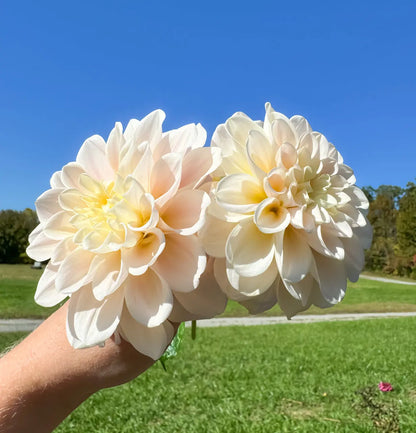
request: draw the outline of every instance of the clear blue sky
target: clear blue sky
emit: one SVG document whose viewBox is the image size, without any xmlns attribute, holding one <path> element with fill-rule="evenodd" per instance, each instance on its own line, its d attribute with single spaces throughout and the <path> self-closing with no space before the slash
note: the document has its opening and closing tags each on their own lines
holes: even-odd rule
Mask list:
<svg viewBox="0 0 416 433">
<path fill-rule="evenodd" d="M 76 1 L 3 2 L 0 11 L 0 181 L 1 188 L 0 209 L 33 207 L 35 199 L 47 188 L 51 174 L 73 159 L 84 139 L 97 132 L 106 137 L 117 119 L 125 124 L 132 117 L 140 118 L 154 109 L 161 108 L 167 113 L 166 128 L 174 128 L 190 122 L 202 122 L 211 137 L 216 126 L 236 111 L 243 111 L 255 118 L 263 118 L 265 101 L 270 101 L 277 110 L 289 115 L 302 114 L 340 150 L 345 160 L 355 171 L 359 185 L 395 184 L 402 186 L 416 178 L 416 1 L 364 1 L 216 1 Z"/>
</svg>

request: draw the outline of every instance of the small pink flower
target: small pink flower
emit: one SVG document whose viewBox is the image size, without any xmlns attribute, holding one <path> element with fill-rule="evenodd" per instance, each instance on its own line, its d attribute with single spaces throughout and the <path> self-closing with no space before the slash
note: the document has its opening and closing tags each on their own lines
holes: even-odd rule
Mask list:
<svg viewBox="0 0 416 433">
<path fill-rule="evenodd" d="M 386 392 L 393 391 L 393 388 L 391 384 L 387 382 L 380 382 L 378 385 L 379 390 L 383 392 Z"/>
</svg>

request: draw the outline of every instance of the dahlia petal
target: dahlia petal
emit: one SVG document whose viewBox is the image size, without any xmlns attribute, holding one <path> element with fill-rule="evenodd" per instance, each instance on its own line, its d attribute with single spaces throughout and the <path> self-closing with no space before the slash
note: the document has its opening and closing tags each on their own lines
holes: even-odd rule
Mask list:
<svg viewBox="0 0 416 433">
<path fill-rule="evenodd" d="M 208 174 L 212 173 L 216 169 L 217 169 L 221 162 L 221 151 L 219 148 L 211 147 L 195 148 L 186 154 L 183 159 L 182 168 L 182 174 L 180 188 L 188 187 L 189 188 L 193 188 L 198 187 Z"/>
<path fill-rule="evenodd" d="M 271 197 L 262 201 L 258 206 L 255 212 L 254 221 L 260 231 L 266 234 L 275 233 L 284 230 L 288 226 L 290 222 L 291 216 L 287 209 L 283 207 L 281 201 Z"/>
<path fill-rule="evenodd" d="M 337 237 L 332 234 L 321 225 L 320 224 L 315 231 L 308 233 L 305 232 L 305 236 L 310 247 L 319 253 L 339 260 L 343 260 L 345 254 L 343 245 L 341 240 Z"/>
<path fill-rule="evenodd" d="M 40 305 L 44 307 L 51 307 L 59 303 L 65 299 L 67 295 L 61 293 L 56 290 L 55 285 L 55 281 L 59 266 L 53 264 L 49 262 L 45 268 L 39 280 L 34 299 Z"/>
<path fill-rule="evenodd" d="M 29 235 L 28 239 L 30 244 L 32 242 L 33 242 L 36 237 L 42 232 L 43 228 L 43 224 L 41 223 L 37 225 Z"/>
<path fill-rule="evenodd" d="M 241 276 L 240 274 L 236 272 L 234 268 L 233 269 L 229 263 L 227 263 L 227 268 L 226 270 L 228 279 L 232 287 L 234 288 L 244 295 L 249 296 L 256 296 L 261 294 L 265 292 L 275 281 L 278 275 L 278 271 L 277 269 L 276 262 L 272 261 L 268 268 L 262 274 L 250 277 Z"/>
<path fill-rule="evenodd" d="M 198 286 L 200 277 L 205 269 L 206 263 L 206 256 L 201 245 L 195 235 L 187 236 L 182 236 L 174 233 L 165 234 L 166 244 L 162 253 L 152 267 L 160 276 L 166 280 L 173 291 L 186 292 L 193 290 Z"/>
<path fill-rule="evenodd" d="M 242 294 L 231 285 L 228 279 L 226 266 L 227 268 L 226 259 L 224 258 L 215 258 L 213 268 L 215 279 L 223 292 L 227 295 L 228 298 L 237 301 L 241 301 L 248 298 L 247 296 Z"/>
<path fill-rule="evenodd" d="M 197 133 L 193 140 L 191 144 L 191 148 L 194 150 L 198 148 L 201 148 L 205 145 L 207 137 L 207 132 L 200 122 L 196 126 Z"/>
<path fill-rule="evenodd" d="M 123 248 L 121 252 L 122 256 L 122 260 L 131 275 L 140 275 L 146 272 L 149 266 L 153 265 L 165 248 L 165 237 L 162 231 L 156 228 L 148 230 L 137 243 L 133 248 Z"/>
<path fill-rule="evenodd" d="M 120 328 L 122 336 L 135 347 L 135 349 L 145 355 L 157 360 L 163 354 L 174 335 L 174 330 L 172 325 L 167 320 L 158 326 L 150 328 L 135 321 L 126 308 L 124 308 Z"/>
<path fill-rule="evenodd" d="M 74 210 L 78 208 L 85 208 L 86 204 L 83 199 L 84 195 L 80 193 L 77 189 L 67 189 L 60 193 L 59 198 L 59 202 L 60 208 L 65 210 L 70 211 Z"/>
<path fill-rule="evenodd" d="M 140 125 L 140 121 L 136 119 L 131 119 L 128 123 L 126 127 L 123 135 L 124 135 L 126 141 L 129 145 L 134 144 L 139 144 L 141 143 L 137 143 L 136 137 L 138 134 L 139 129 Z"/>
<path fill-rule="evenodd" d="M 284 142 L 279 148 L 276 154 L 276 162 L 277 166 L 281 165 L 281 164 L 287 169 L 289 169 L 295 165 L 297 161 L 297 153 L 295 147 L 291 144 L 287 142 Z"/>
<path fill-rule="evenodd" d="M 62 181 L 61 174 L 62 176 L 62 171 L 57 171 L 51 176 L 50 181 L 50 185 L 52 189 L 65 187 L 65 186 Z"/>
<path fill-rule="evenodd" d="M 216 197 L 217 202 L 225 209 L 232 212 L 243 213 L 254 211 L 259 203 L 266 198 L 266 196 L 262 187 L 258 182 L 257 179 L 245 173 L 233 174 L 226 177 L 219 182 L 217 186 Z"/>
<path fill-rule="evenodd" d="M 43 230 L 37 233 L 36 237 L 32 237 L 29 245 L 26 250 L 26 254 L 34 260 L 42 262 L 50 258 L 59 241 L 52 239 L 47 236 Z"/>
<path fill-rule="evenodd" d="M 154 158 L 149 144 L 145 143 L 140 149 L 140 159 L 135 166 L 134 170 L 132 171 L 132 175 L 140 184 L 147 192 L 150 187 L 150 177 L 152 169 L 154 162 Z"/>
<path fill-rule="evenodd" d="M 55 265 L 57 265 L 63 262 L 63 261 L 73 250 L 77 248 L 77 246 L 73 241 L 71 237 L 69 237 L 62 240 L 57 243 L 55 248 L 51 256 L 51 262 Z"/>
<path fill-rule="evenodd" d="M 125 224 L 129 224 L 133 225 L 137 222 L 138 217 L 136 209 L 131 204 L 126 201 L 118 201 L 111 209 L 111 214 L 113 214 L 118 222 L 121 222 Z"/>
<path fill-rule="evenodd" d="M 94 135 L 85 141 L 79 151 L 76 160 L 86 171 L 88 173 L 97 180 L 111 180 L 114 176 L 114 171 L 109 162 L 105 151 L 106 143 L 102 137 L 98 135 Z"/>
<path fill-rule="evenodd" d="M 306 210 L 306 206 L 300 206 L 302 207 L 290 208 L 289 211 L 291 218 L 290 223 L 294 228 L 304 230 L 307 232 L 310 232 L 316 229 L 315 222 L 313 218 Z"/>
<path fill-rule="evenodd" d="M 348 203 L 338 207 L 338 210 L 342 212 L 347 216 L 347 220 L 354 226 L 363 227 L 367 225 L 368 223 L 364 215 L 356 208 L 350 204 L 349 205 Z"/>
<path fill-rule="evenodd" d="M 200 279 L 200 283 L 196 289 L 188 293 L 182 293 L 176 292 L 174 296 L 174 304 L 172 312 L 169 319 L 179 323 L 188 320 L 206 319 L 213 317 L 223 312 L 227 303 L 227 298 L 220 288 L 215 279 L 213 267 L 214 262 L 214 258 L 208 258 L 207 267 Z"/>
<path fill-rule="evenodd" d="M 358 227 L 354 228 L 354 234 L 356 234 L 360 241 L 361 245 L 363 249 L 367 249 L 371 247 L 372 241 L 373 230 L 371 225 L 370 225 L 368 221 L 367 220 L 367 225 L 364 227 Z"/>
<path fill-rule="evenodd" d="M 85 174 L 85 169 L 79 164 L 75 162 L 71 162 L 63 167 L 62 172 L 62 181 L 65 187 L 78 189 L 80 187 L 79 180 L 81 174 Z"/>
<path fill-rule="evenodd" d="M 206 221 L 204 225 L 199 233 L 199 237 L 207 253 L 208 254 L 215 257 L 225 257 L 225 250 L 226 242 L 230 233 L 235 226 L 235 223 L 220 220 L 209 214 L 206 214 Z"/>
<path fill-rule="evenodd" d="M 186 151 L 194 148 L 198 148 L 202 147 L 205 143 L 206 139 L 206 132 L 202 125 L 198 124 L 189 124 L 181 127 L 175 130 L 172 130 L 168 132 L 170 152 L 185 154 Z"/>
<path fill-rule="evenodd" d="M 210 203 L 210 199 L 207 193 L 199 190 L 181 190 L 173 198 L 169 200 L 161 210 L 160 215 L 164 222 L 173 230 L 183 235 L 190 235 L 195 233 L 203 226 L 205 219 L 205 213 L 206 209 Z"/>
<path fill-rule="evenodd" d="M 57 240 L 61 240 L 66 238 L 66 237 L 74 235 L 76 230 L 74 226 L 70 223 L 70 219 L 72 215 L 66 211 L 61 211 L 52 216 L 44 225 L 44 232 L 46 236 L 52 239 Z"/>
<path fill-rule="evenodd" d="M 246 144 L 248 136 L 251 131 L 256 130 L 262 132 L 262 128 L 246 115 L 241 112 L 237 112 L 230 118 L 229 118 L 225 124 L 225 127 L 227 131 L 240 146 L 241 149 L 245 149 Z"/>
<path fill-rule="evenodd" d="M 138 232 L 143 232 L 150 229 L 150 228 L 155 227 L 159 220 L 159 213 L 156 207 L 154 198 L 151 194 L 147 193 L 140 195 L 138 191 L 134 194 L 134 189 L 130 189 L 125 197 L 136 214 L 136 219 L 127 224 L 127 227 L 133 231 Z"/>
<path fill-rule="evenodd" d="M 315 284 L 315 280 L 311 274 L 309 274 L 300 281 L 296 282 L 291 282 L 287 280 L 282 280 L 283 284 L 290 295 L 295 299 L 300 301 L 303 306 L 310 307 L 310 296 L 312 291 Z"/>
<path fill-rule="evenodd" d="M 64 294 L 69 295 L 77 290 L 89 282 L 87 276 L 89 272 L 89 268 L 94 255 L 94 254 L 79 248 L 70 253 L 64 260 L 60 266 L 56 281 L 56 289 Z"/>
<path fill-rule="evenodd" d="M 365 259 L 364 252 L 359 239 L 355 234 L 350 238 L 346 238 L 342 240 L 344 246 L 345 254 L 345 262 L 346 272 L 349 280 L 353 282 L 358 281 L 360 272 L 361 272 L 364 266 Z"/>
<path fill-rule="evenodd" d="M 326 257 L 320 254 L 314 253 L 314 257 L 316 264 L 317 273 L 319 278 L 319 284 L 321 292 L 325 300 L 331 304 L 335 304 L 341 301 L 345 294 L 347 284 L 345 268 L 344 262 Z"/>
<path fill-rule="evenodd" d="M 278 145 L 281 145 L 284 141 L 288 142 L 292 144 L 296 144 L 296 132 L 289 119 L 283 114 L 275 111 L 268 101 L 265 105 L 265 115 L 263 127 L 267 136 L 268 136 L 270 140 L 275 140 Z"/>
<path fill-rule="evenodd" d="M 162 124 L 166 116 L 162 110 L 158 109 L 150 113 L 141 120 L 137 128 L 135 136 L 135 140 L 136 144 L 147 141 L 152 149 L 160 140 L 162 136 Z"/>
<path fill-rule="evenodd" d="M 247 220 L 237 225 L 231 232 L 227 240 L 226 247 L 226 258 L 232 265 L 235 271 L 244 277 L 253 277 L 261 274 L 265 272 L 274 258 L 275 250 L 273 236 L 261 232 L 251 220 Z"/>
<path fill-rule="evenodd" d="M 97 252 L 104 253 L 104 250 L 107 250 L 107 245 L 105 245 L 107 238 L 107 230 L 93 229 L 95 230 L 87 230 L 83 231 L 82 240 L 82 247 L 86 250 L 93 252 Z M 79 240 L 74 237 L 74 241 Z"/>
<path fill-rule="evenodd" d="M 254 130 L 249 132 L 247 140 L 247 156 L 254 172 L 256 173 L 258 168 L 261 170 L 258 177 L 261 179 L 275 167 L 274 158 L 276 151 L 276 145 L 270 142 L 264 134 L 264 131 Z"/>
<path fill-rule="evenodd" d="M 125 142 L 125 139 L 123 135 L 123 130 L 122 126 L 120 122 L 116 122 L 114 127 L 110 133 L 106 145 L 106 152 L 108 160 L 114 172 L 117 172 L 119 165 L 119 161 L 120 151 Z"/>
<path fill-rule="evenodd" d="M 223 160 L 220 169 L 228 175 L 244 172 L 249 174 L 250 170 L 249 164 L 245 156 L 245 148 L 233 139 L 227 130 L 224 124 L 217 126 L 212 138 L 211 147 L 217 147 L 221 149 L 222 156 Z"/>
<path fill-rule="evenodd" d="M 152 195 L 156 198 L 156 203 L 161 207 L 171 198 L 174 196 L 178 189 L 180 183 L 182 158 L 180 154 L 175 153 L 171 153 L 165 155 L 154 164 L 150 179 L 150 187 Z"/>
<path fill-rule="evenodd" d="M 342 176 L 346 179 L 347 183 L 351 185 L 356 183 L 356 179 L 353 171 L 350 167 L 344 164 L 340 164 L 338 168 L 338 174 Z"/>
<path fill-rule="evenodd" d="M 276 304 L 277 300 L 277 292 L 274 283 L 270 288 L 263 293 L 255 297 L 248 298 L 239 302 L 248 310 L 250 314 L 260 314 L 270 309 Z"/>
<path fill-rule="evenodd" d="M 301 281 L 309 273 L 312 263 L 313 258 L 311 250 L 305 238 L 301 235 L 299 231 L 289 227 L 284 233 L 283 238 L 283 245 L 280 247 L 280 242 L 276 242 L 276 257 L 278 266 L 282 279 L 294 283 Z"/>
<path fill-rule="evenodd" d="M 120 288 L 128 276 L 128 270 L 123 264 L 120 258 L 120 254 L 118 252 L 102 255 L 104 256 L 95 256 L 90 266 L 88 279 L 91 279 L 91 286 L 95 298 L 100 301 L 113 293 Z"/>
<path fill-rule="evenodd" d="M 290 122 L 294 127 L 297 133 L 298 137 L 302 138 L 301 137 L 312 132 L 312 129 L 309 123 L 304 117 L 299 115 L 296 115 L 290 118 Z"/>
<path fill-rule="evenodd" d="M 330 222 L 330 217 L 328 213 L 325 208 L 316 204 L 310 210 L 310 212 L 312 216 L 317 224 L 321 224 Z"/>
<path fill-rule="evenodd" d="M 340 192 L 335 192 L 334 195 L 337 201 L 337 205 L 342 205 L 347 203 L 351 201 L 351 198 L 346 192 L 342 191 L 338 191 Z"/>
<path fill-rule="evenodd" d="M 318 132 L 315 131 L 311 133 L 314 136 L 318 143 L 319 149 L 319 154 L 320 160 L 322 160 L 328 157 L 330 148 L 329 143 L 326 138 L 325 136 Z"/>
<path fill-rule="evenodd" d="M 272 121 L 272 132 L 274 141 L 278 146 L 282 146 L 285 144 L 289 144 L 292 146 L 296 146 L 298 140 L 296 132 L 289 119 L 285 118 L 284 116 L 281 116 Z"/>
<path fill-rule="evenodd" d="M 117 291 L 111 296 L 107 298 L 103 301 L 99 301 L 94 297 L 90 286 L 86 286 L 71 296 L 69 304 L 67 319 L 67 330 L 71 330 L 75 333 L 74 337 L 80 341 L 83 347 L 89 347 L 100 344 L 113 335 L 119 324 L 124 300 L 124 294 L 122 290 Z"/>
<path fill-rule="evenodd" d="M 141 198 L 146 192 L 143 186 L 133 177 L 129 175 L 123 183 L 123 189 L 125 189 L 122 194 L 124 199 L 128 201 L 132 208 L 136 208 L 140 209 L 141 203 Z"/>
<path fill-rule="evenodd" d="M 129 276 L 125 283 L 125 297 L 126 305 L 132 317 L 138 322 L 151 328 L 158 326 L 164 322 L 170 315 L 172 308 L 173 300 L 172 293 L 167 283 L 155 272 L 150 269 L 147 272 L 139 276 Z"/>
<path fill-rule="evenodd" d="M 81 173 L 78 180 L 79 184 L 79 189 L 84 193 L 88 195 L 96 195 L 104 193 L 103 184 L 99 182 L 92 178 L 89 174 L 83 173 Z"/>
<path fill-rule="evenodd" d="M 300 300 L 296 299 L 290 294 L 282 283 L 278 285 L 277 294 L 277 301 L 280 307 L 289 320 L 294 316 L 300 312 L 305 310 L 309 308 L 310 304 L 305 305 L 304 306 Z"/>
<path fill-rule="evenodd" d="M 369 207 L 369 202 L 363 191 L 355 185 L 352 185 L 345 189 L 345 191 L 351 199 L 352 203 L 352 205 L 360 209 L 367 210 Z"/>
<path fill-rule="evenodd" d="M 347 237 L 349 238 L 353 235 L 353 231 L 349 223 L 346 219 L 344 214 L 340 212 L 332 214 L 330 223 L 325 226 L 328 232 L 338 237 Z"/>
<path fill-rule="evenodd" d="M 130 175 L 140 173 L 137 169 L 139 165 L 145 169 L 145 174 L 147 175 L 152 166 L 152 163 L 148 164 L 149 158 L 149 153 L 151 154 L 149 143 L 145 141 L 138 145 L 127 144 L 122 148 L 120 153 L 119 160 L 119 164 L 118 175 L 124 178 Z M 142 176 L 144 177 L 140 180 L 146 180 L 146 176 Z"/>
<path fill-rule="evenodd" d="M 61 188 L 57 189 L 50 189 L 45 192 L 40 196 L 38 198 L 35 203 L 37 214 L 40 222 L 43 223 L 45 222 L 55 214 L 63 210 L 61 208 L 58 200 L 60 193 L 64 190 Z"/>
</svg>

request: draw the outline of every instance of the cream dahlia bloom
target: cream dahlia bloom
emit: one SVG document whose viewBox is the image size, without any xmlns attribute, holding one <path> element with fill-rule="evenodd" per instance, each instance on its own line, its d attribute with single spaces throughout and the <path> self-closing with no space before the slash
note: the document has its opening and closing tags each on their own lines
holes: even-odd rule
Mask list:
<svg viewBox="0 0 416 433">
<path fill-rule="evenodd" d="M 207 259 L 196 233 L 204 223 L 206 209 L 210 202 L 208 194 L 198 188 L 204 180 L 220 163 L 220 149 L 203 148 L 207 135 L 201 125 L 190 124 L 179 129 L 162 133 L 163 111 L 157 109 L 142 120 L 131 120 L 123 133 L 121 123 L 117 123 L 106 141 L 97 134 L 84 142 L 75 161 L 68 164 L 52 176 L 50 188 L 35 201 L 40 224 L 29 237 L 28 255 L 38 261 L 50 260 L 39 282 L 34 299 L 42 306 L 51 306 L 70 296 L 67 324 L 67 336 L 74 347 L 87 347 L 102 343 L 116 331 L 139 351 L 155 359 L 160 356 L 173 336 L 173 328 L 168 319 L 174 306 L 175 320 L 183 320 L 189 315 L 210 316 L 222 311 L 225 306 L 225 296 L 217 293 L 215 285 L 207 284 L 206 277 L 201 277 L 206 267 Z"/>
<path fill-rule="evenodd" d="M 365 216 L 368 209 L 368 202 L 362 191 L 354 185 L 355 177 L 333 145 L 321 134 L 312 130 L 305 118 L 297 115 L 289 119 L 267 104 L 264 122 L 254 121 L 242 113 L 237 113 L 216 129 L 211 146 L 222 150 L 223 161 L 216 175 L 219 181 L 213 184 L 213 201 L 208 210 L 207 222 L 200 233 L 208 254 L 215 256 L 214 270 L 216 278 L 224 292 L 231 298 L 241 302 L 254 314 L 263 311 L 278 303 L 289 318 L 313 304 L 321 307 L 327 307 L 340 301 L 345 294 L 347 277 L 352 281 L 356 281 L 364 264 L 363 248 L 368 248 L 371 242 L 372 230 Z"/>
</svg>

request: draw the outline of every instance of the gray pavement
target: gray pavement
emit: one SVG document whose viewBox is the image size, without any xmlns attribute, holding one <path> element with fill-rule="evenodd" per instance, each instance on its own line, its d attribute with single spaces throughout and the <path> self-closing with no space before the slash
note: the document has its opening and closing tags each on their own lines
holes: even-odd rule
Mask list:
<svg viewBox="0 0 416 433">
<path fill-rule="evenodd" d="M 377 281 L 391 283 L 407 285 L 415 286 L 416 285 L 416 281 L 414 282 L 403 281 L 401 280 L 388 278 L 375 276 L 363 275 L 361 273 L 360 278 L 360 279 L 364 279 Z"/>
<path fill-rule="evenodd" d="M 17 332 L 30 332 L 42 323 L 42 320 L 30 319 L 0 319 L 0 333 Z"/>
<path fill-rule="evenodd" d="M 416 317 L 416 312 L 398 312 L 396 313 L 382 313 L 340 314 L 305 315 L 299 315 L 294 317 L 290 320 L 283 316 L 267 317 L 261 317 L 257 316 L 234 318 L 217 318 L 198 321 L 198 327 L 211 327 L 234 326 L 250 326 L 263 325 L 286 324 L 312 323 L 317 322 L 340 321 L 350 321 L 370 319 L 396 318 L 403 317 Z M 186 326 L 190 326 L 190 322 L 186 322 Z"/>
<path fill-rule="evenodd" d="M 416 317 L 416 312 L 401 312 L 396 313 L 373 313 L 351 314 L 334 314 L 312 315 L 302 315 L 296 316 L 289 320 L 285 317 L 281 316 L 269 317 L 252 316 L 246 317 L 222 318 L 217 318 L 202 320 L 198 320 L 198 327 L 213 327 L 236 326 L 276 325 L 279 324 L 292 324 L 337 321 L 349 321 L 371 319 L 396 318 L 401 317 Z M 29 332 L 38 327 L 43 320 L 25 319 L 0 319 L 0 333 L 15 332 Z M 186 326 L 190 326 L 190 322 L 186 322 Z"/>
</svg>

